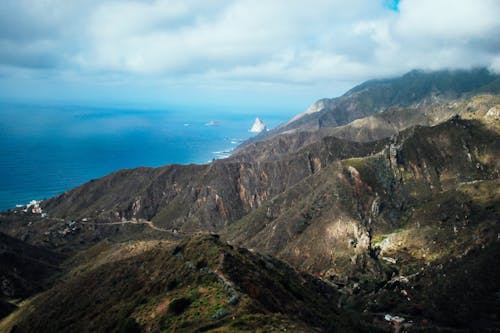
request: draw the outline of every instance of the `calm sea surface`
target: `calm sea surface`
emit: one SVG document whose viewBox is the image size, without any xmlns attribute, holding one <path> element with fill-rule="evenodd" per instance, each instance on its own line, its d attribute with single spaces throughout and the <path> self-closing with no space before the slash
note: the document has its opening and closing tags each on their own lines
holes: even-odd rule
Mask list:
<svg viewBox="0 0 500 333">
<path fill-rule="evenodd" d="M 64 106 L 20 105 L 0 102 L 0 211 L 11 208 L 18 204 L 25 204 L 34 199 L 38 200 L 51 197 L 90 180 L 103 176 L 119 169 L 143 166 L 155 167 L 175 163 L 183 164 L 196 163 L 205 163 L 215 158 L 223 158 L 243 140 L 251 136 L 248 130 L 254 121 L 256 114 L 247 114 L 232 110 L 214 111 L 171 109 L 138 110 L 128 109 Z M 292 113 L 281 112 L 272 117 L 260 117 L 270 128 L 286 120 Z"/>
</svg>

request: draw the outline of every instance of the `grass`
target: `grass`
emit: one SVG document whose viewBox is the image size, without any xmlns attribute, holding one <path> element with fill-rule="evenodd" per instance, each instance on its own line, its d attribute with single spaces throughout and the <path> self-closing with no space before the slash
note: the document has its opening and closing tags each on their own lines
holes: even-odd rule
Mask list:
<svg viewBox="0 0 500 333">
<path fill-rule="evenodd" d="M 373 236 L 372 241 L 372 245 L 376 245 L 382 242 L 390 236 L 386 234 L 382 234 L 384 235 L 377 235 Z"/>
</svg>

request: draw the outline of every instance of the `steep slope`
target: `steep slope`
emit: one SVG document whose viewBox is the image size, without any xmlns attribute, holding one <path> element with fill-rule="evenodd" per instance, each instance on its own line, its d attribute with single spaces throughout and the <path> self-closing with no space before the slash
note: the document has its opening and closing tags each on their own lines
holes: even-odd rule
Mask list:
<svg viewBox="0 0 500 333">
<path fill-rule="evenodd" d="M 500 288 L 500 271 L 494 262 L 500 253 L 499 227 L 500 211 L 500 202 L 499 179 L 461 183 L 457 189 L 449 190 L 428 197 L 419 204 L 414 204 L 397 228 L 378 228 L 373 232 L 372 245 L 383 263 L 396 273 L 377 285 L 373 280 L 365 279 L 363 289 L 350 301 L 359 303 L 359 307 L 365 309 L 367 316 L 384 311 L 419 321 L 421 326 L 432 326 L 430 323 L 476 332 L 495 332 L 500 330 L 500 300 L 497 293 Z M 433 331 L 432 327 L 427 331 Z"/>
<path fill-rule="evenodd" d="M 499 75 L 490 72 L 484 68 L 468 70 L 448 70 L 429 72 L 414 70 L 400 77 L 389 79 L 368 81 L 352 89 L 340 97 L 329 99 L 322 99 L 315 103 L 304 113 L 296 116 L 289 121 L 272 130 L 257 136 L 245 142 L 242 146 L 267 139 L 277 135 L 294 131 L 315 130 L 326 127 L 334 127 L 346 124 L 354 120 L 385 111 L 392 107 L 413 107 L 438 101 L 444 102 L 471 94 L 486 93 L 500 93 Z"/>
<path fill-rule="evenodd" d="M 330 144 L 327 149 L 306 150 L 292 154 L 280 160 L 265 162 L 241 162 L 233 158 L 217 161 L 207 165 L 171 165 L 159 168 L 140 168 L 120 171 L 88 183 L 42 203 L 42 207 L 51 217 L 98 222 L 119 222 L 149 220 L 159 227 L 167 230 L 179 232 L 191 232 L 201 230 L 219 230 L 258 207 L 264 202 L 317 171 L 321 167 L 341 158 L 365 156 L 381 149 L 383 143 L 372 143 L 360 144 L 335 139 L 326 141 Z"/>
<path fill-rule="evenodd" d="M 357 119 L 345 125 L 329 128 L 323 128 L 313 131 L 295 131 L 278 135 L 268 139 L 249 144 L 235 152 L 231 158 L 243 161 L 259 161 L 280 159 L 288 154 L 296 152 L 310 144 L 320 141 L 322 138 L 332 136 L 342 140 L 358 142 L 368 142 L 391 137 L 406 129 L 416 125 L 429 126 L 436 125 L 458 114 L 465 119 L 482 119 L 488 111 L 500 107 L 500 95 L 480 94 L 471 97 L 444 101 L 434 101 L 404 108 L 398 107 L 391 107 L 384 111 L 363 118 Z"/>
<path fill-rule="evenodd" d="M 60 255 L 52 252 L 40 247 L 33 246 L 19 240 L 0 233 L 0 319 L 15 309 L 15 305 L 8 302 L 11 300 L 20 300 L 46 289 L 50 283 L 53 276 L 60 272 L 59 266 L 64 258 Z"/>
<path fill-rule="evenodd" d="M 216 231 L 245 216 L 270 198 L 276 196 L 332 161 L 345 158 L 365 156 L 376 151 L 377 143 L 355 144 L 352 140 L 369 141 L 391 135 L 409 126 L 417 124 L 433 125 L 456 113 L 463 114 L 469 112 L 476 114 L 487 106 L 498 104 L 498 95 L 447 104 L 434 104 L 423 101 L 429 93 L 454 96 L 485 86 L 495 87 L 494 83 L 497 77 L 484 70 L 474 71 L 427 73 L 415 72 L 398 79 L 386 80 L 367 83 L 350 91 L 346 96 L 367 96 L 377 102 L 367 104 L 371 110 L 377 105 L 410 105 L 419 99 L 419 105 L 428 105 L 411 109 L 391 109 L 381 114 L 342 127 L 326 128 L 316 132 L 307 133 L 301 132 L 292 136 L 281 136 L 243 149 L 230 158 L 205 165 L 174 165 L 158 168 L 142 168 L 123 170 L 86 184 L 44 202 L 41 207 L 53 217 L 81 221 L 104 222 L 151 221 L 160 228 L 172 231 L 189 233 L 200 230 Z M 326 141 L 321 138 L 333 136 L 344 138 L 337 141 L 333 149 L 318 149 L 322 155 L 309 154 L 305 147 L 310 144 L 321 145 Z M 410 87 L 417 90 L 413 96 L 409 91 Z M 356 110 L 365 110 L 354 102 Z M 399 90 L 395 88 L 399 85 L 404 86 Z M 379 96 L 384 91 L 387 96 Z"/>
<path fill-rule="evenodd" d="M 465 320 L 473 318 L 478 311 L 461 305 L 462 298 L 454 296 L 446 307 L 435 306 L 436 296 L 448 297 L 462 286 L 479 288 L 466 296 L 479 302 L 483 296 L 500 288 L 497 270 L 486 271 L 485 267 L 497 253 L 500 215 L 500 194 L 498 184 L 500 165 L 498 158 L 500 153 L 498 132 L 478 121 L 454 118 L 447 122 L 433 127 L 419 127 L 408 130 L 393 138 L 391 144 L 379 154 L 369 157 L 348 159 L 334 163 L 302 181 L 229 227 L 224 237 L 237 244 L 278 256 L 295 266 L 329 279 L 361 295 L 345 298 L 346 306 L 355 306 L 370 321 L 382 311 L 393 311 L 406 318 L 425 319 L 433 328 L 453 322 L 463 325 Z M 477 266 L 466 282 L 447 279 L 439 293 L 431 282 L 442 274 L 446 277 L 448 266 L 452 275 L 458 277 L 460 267 L 466 270 L 472 259 L 461 259 L 470 251 L 480 251 L 483 264 Z M 418 277 L 395 293 L 389 283 L 394 273 Z M 494 306 L 483 313 L 497 328 L 499 318 L 494 315 L 500 300 L 488 296 Z M 411 302 L 401 297 L 402 289 L 408 295 L 410 287 L 418 288 L 418 297 Z M 452 312 L 453 307 L 460 307 L 462 312 Z M 456 265 L 447 265 L 451 261 L 460 260 Z M 379 298 L 377 302 L 370 301 L 375 295 Z M 477 277 L 478 287 L 472 282 Z M 492 251 L 481 252 L 486 248 Z"/>
<path fill-rule="evenodd" d="M 433 128 L 420 127 L 404 132 L 393 140 L 391 144 L 379 154 L 370 157 L 347 159 L 333 164 L 306 179 L 268 202 L 230 227 L 228 239 L 242 241 L 243 245 L 276 254 L 282 253 L 288 260 L 310 270 L 321 270 L 328 266 L 331 256 L 330 250 L 340 246 L 349 256 L 354 252 L 367 250 L 370 245 L 369 230 L 379 228 L 379 224 L 391 228 L 395 227 L 409 208 L 423 200 L 429 200 L 434 194 L 454 188 L 462 182 L 497 178 L 500 165 L 495 156 L 499 155 L 498 135 L 476 121 L 468 121 L 455 118 Z M 353 247 L 350 240 L 358 244 Z"/>
<path fill-rule="evenodd" d="M 357 331 L 344 312 L 335 306 L 339 296 L 337 291 L 326 283 L 309 275 L 297 272 L 287 265 L 270 257 L 254 254 L 247 250 L 234 248 L 223 243 L 216 236 L 198 235 L 184 241 L 177 245 L 159 243 L 132 257 L 109 262 L 82 272 L 76 271 L 58 286 L 42 294 L 0 325 L 2 332 L 14 327 L 16 332 L 109 332 L 172 331 L 180 332 L 211 331 L 226 332 L 263 330 L 267 332 L 289 331 L 294 332 Z"/>
<path fill-rule="evenodd" d="M 255 206 L 266 199 L 268 193 L 279 192 L 289 184 L 294 183 L 310 173 L 307 160 L 299 160 L 296 167 L 288 174 L 277 174 L 272 166 L 256 168 L 252 164 L 215 162 L 209 165 L 192 165 L 186 166 L 174 165 L 160 168 L 123 170 L 82 186 L 44 203 L 44 208 L 52 216 L 94 220 L 104 222 L 137 219 L 153 220 L 156 224 L 167 229 L 180 231 L 213 230 L 224 226 L 227 222 L 242 216 Z M 268 188 L 267 180 L 273 181 L 275 188 Z"/>
</svg>

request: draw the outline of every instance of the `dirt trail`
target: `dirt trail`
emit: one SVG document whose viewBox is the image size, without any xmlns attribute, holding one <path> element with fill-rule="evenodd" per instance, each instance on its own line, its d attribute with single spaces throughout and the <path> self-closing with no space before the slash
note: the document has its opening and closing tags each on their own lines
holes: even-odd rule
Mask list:
<svg viewBox="0 0 500 333">
<path fill-rule="evenodd" d="M 86 225 L 96 225 L 103 226 L 112 225 L 133 224 L 145 224 L 149 226 L 151 228 L 158 231 L 175 233 L 174 230 L 161 228 L 155 225 L 154 225 L 152 221 L 142 220 L 125 220 L 127 221 L 107 222 L 102 223 L 92 222 L 86 222 L 80 221 L 79 223 Z"/>
</svg>

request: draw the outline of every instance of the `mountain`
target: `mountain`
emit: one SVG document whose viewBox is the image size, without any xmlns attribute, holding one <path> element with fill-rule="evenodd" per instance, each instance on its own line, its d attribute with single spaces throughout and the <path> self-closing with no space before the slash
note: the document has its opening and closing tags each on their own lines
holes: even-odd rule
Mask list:
<svg viewBox="0 0 500 333">
<path fill-rule="evenodd" d="M 465 98 L 442 102 L 441 101 L 403 108 L 399 107 L 392 107 L 382 112 L 355 120 L 345 125 L 334 127 L 323 128 L 313 131 L 298 131 L 277 135 L 271 138 L 249 144 L 235 152 L 231 158 L 243 161 L 265 161 L 274 160 L 295 152 L 326 137 L 332 137 L 351 142 L 370 142 L 391 137 L 408 128 L 419 125 L 426 126 L 436 125 L 456 115 L 466 118 L 476 117 L 483 117 L 490 109 L 495 111 L 495 106 L 500 103 L 500 98 L 498 94 L 480 94 Z"/>
<path fill-rule="evenodd" d="M 40 207 L 47 216 L 18 209 L 0 213 L 0 232 L 18 238 L 18 248 L 30 246 L 59 259 L 46 276 L 48 282 L 14 300 L 5 298 L 0 305 L 8 313 L 13 302 L 19 308 L 0 323 L 0 331 L 173 331 L 190 332 L 196 331 L 389 332 L 500 332 L 500 272 L 496 264 L 500 249 L 500 158 L 500 100 L 498 75 L 477 68 L 469 71 L 411 72 L 402 77 L 367 82 L 336 99 L 325 99 L 277 129 L 261 134 L 229 157 L 204 165 L 172 165 L 156 168 L 138 168 L 117 171 L 42 202 Z M 6 266 L 9 273 L 19 268 Z"/>
<path fill-rule="evenodd" d="M 324 130 L 333 131 L 334 135 L 312 134 L 302 132 L 292 135 L 284 135 L 249 146 L 227 159 L 219 160 L 207 165 L 173 165 L 157 168 L 143 168 L 123 170 L 81 186 L 42 203 L 43 210 L 48 212 L 49 216 L 80 221 L 84 219 L 100 222 L 116 223 L 137 220 L 151 221 L 156 225 L 167 230 L 190 233 L 196 231 L 219 231 L 261 206 L 265 202 L 335 161 L 348 158 L 365 156 L 379 152 L 389 143 L 389 136 L 400 131 L 382 132 L 370 131 L 368 125 L 377 123 L 371 116 L 343 126 Z M 406 109 L 390 110 L 378 115 L 379 123 L 390 120 L 396 128 L 402 129 L 421 123 L 423 118 L 427 125 L 446 120 L 454 114 L 460 114 L 463 118 L 483 119 L 488 111 L 498 105 L 500 100 L 499 95 L 479 95 L 474 97 L 444 105 L 439 104 L 423 109 Z M 376 138 L 383 137 L 376 141 L 352 142 L 349 132 Z M 346 135 L 349 139 L 337 138 Z"/>
<path fill-rule="evenodd" d="M 281 261 L 227 245 L 213 235 L 197 235 L 176 245 L 159 242 L 145 247 L 132 257 L 120 258 L 86 270 L 75 269 L 63 282 L 34 299 L 17 314 L 15 326 L 0 323 L 0 330 L 6 331 L 13 329 L 17 332 L 116 332 L 161 331 L 191 332 L 198 331 L 223 332 L 237 331 L 254 332 L 258 330 L 269 332 L 301 332 L 332 331 L 355 332 L 357 325 L 335 305 L 338 301 L 339 293 L 333 286 L 307 274 L 298 272 Z"/>
<path fill-rule="evenodd" d="M 392 107 L 416 107 L 437 102 L 444 102 L 482 93 L 500 93 L 500 76 L 483 68 L 468 70 L 446 70 L 430 72 L 415 70 L 396 78 L 368 81 L 353 88 L 338 98 L 322 99 L 316 102 L 303 113 L 296 116 L 276 128 L 248 140 L 241 145 L 243 147 L 251 143 L 261 141 L 279 135 L 299 131 L 313 131 L 327 127 L 334 127 L 344 125 L 352 121 L 385 111 Z"/>
<path fill-rule="evenodd" d="M 13 301 L 31 296 L 47 288 L 50 284 L 54 276 L 60 272 L 60 265 L 64 257 L 58 254 L 43 248 L 34 246 L 0 232 L 0 319 L 5 316 L 17 307 Z"/>
<path fill-rule="evenodd" d="M 302 269 L 327 274 L 341 254 L 346 256 L 345 260 L 352 259 L 356 253 L 370 254 L 373 249 L 372 240 L 378 236 L 378 232 L 401 228 L 403 221 L 408 221 L 424 201 L 437 202 L 439 196 L 462 191 L 472 184 L 484 182 L 489 188 L 496 184 L 500 165 L 497 159 L 492 158 L 500 153 L 497 143 L 499 136 L 477 121 L 469 121 L 456 118 L 434 127 L 420 127 L 405 131 L 393 139 L 380 153 L 366 157 L 345 159 L 331 164 L 277 196 L 226 229 L 227 239 L 250 248 L 280 256 Z M 342 271 L 336 271 L 333 275 L 340 275 Z M 338 269 L 350 268 L 340 265 Z"/>
<path fill-rule="evenodd" d="M 498 132 L 476 120 L 453 119 L 433 127 L 418 127 L 410 129 L 391 139 L 391 143 L 378 154 L 366 157 L 346 159 L 332 164 L 280 194 L 226 229 L 224 238 L 235 244 L 278 257 L 303 270 L 316 274 L 360 293 L 348 302 L 358 303 L 369 321 L 380 311 L 390 311 L 409 319 L 426 318 L 430 332 L 443 326 L 460 324 L 473 330 L 482 320 L 494 321 L 491 325 L 500 330 L 500 319 L 497 315 L 500 304 L 495 295 L 499 287 L 500 271 L 486 268 L 499 253 L 498 241 L 500 213 L 499 160 Z M 407 284 L 396 287 L 389 282 L 400 274 Z M 453 276 L 444 280 L 441 288 L 435 285 L 436 279 L 441 280 L 450 273 L 444 267 L 450 267 Z M 459 291 L 462 287 L 469 291 L 465 297 Z M 475 306 L 464 305 L 473 300 Z M 401 293 L 412 295 L 406 299 Z"/>
<path fill-rule="evenodd" d="M 52 217 L 99 222 L 123 223 L 127 221 L 151 221 L 159 227 L 175 232 L 218 231 L 258 207 L 268 199 L 282 192 L 299 181 L 317 171 L 321 166 L 341 158 L 361 156 L 375 152 L 383 146 L 382 142 L 358 144 L 336 140 L 327 144 L 335 145 L 335 150 L 317 148 L 317 153 L 298 152 L 281 160 L 258 163 L 243 162 L 232 158 L 216 161 L 207 165 L 173 165 L 157 168 L 143 168 L 122 170 L 97 180 L 88 183 L 42 203 L 43 210 Z"/>
<path fill-rule="evenodd" d="M 257 117 L 254 122 L 250 130 L 250 132 L 255 133 L 259 133 L 265 130 L 266 130 L 266 125 Z"/>
</svg>

